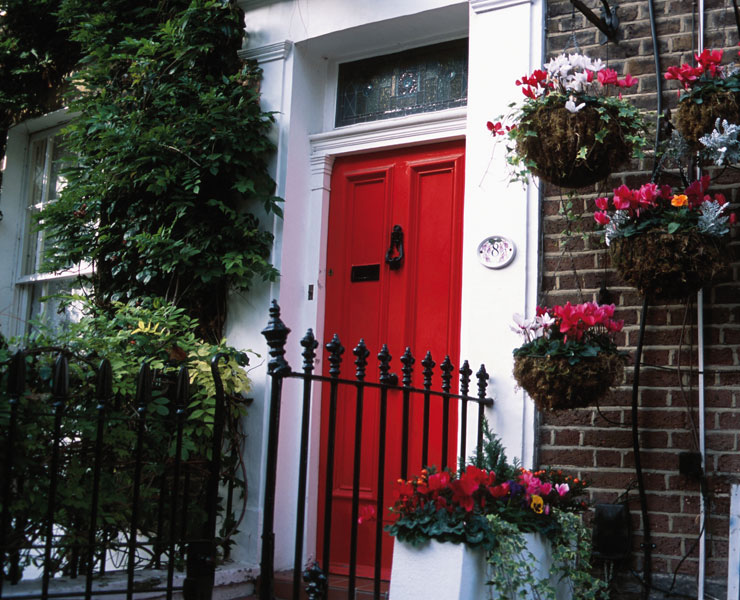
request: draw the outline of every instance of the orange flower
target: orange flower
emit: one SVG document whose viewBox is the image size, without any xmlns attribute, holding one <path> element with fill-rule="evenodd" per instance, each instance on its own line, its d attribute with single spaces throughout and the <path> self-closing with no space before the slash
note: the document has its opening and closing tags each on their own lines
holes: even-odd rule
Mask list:
<svg viewBox="0 0 740 600">
<path fill-rule="evenodd" d="M 682 207 L 686 205 L 688 201 L 688 197 L 682 194 L 680 195 L 674 195 L 671 201 L 671 205 L 675 207 Z"/>
</svg>

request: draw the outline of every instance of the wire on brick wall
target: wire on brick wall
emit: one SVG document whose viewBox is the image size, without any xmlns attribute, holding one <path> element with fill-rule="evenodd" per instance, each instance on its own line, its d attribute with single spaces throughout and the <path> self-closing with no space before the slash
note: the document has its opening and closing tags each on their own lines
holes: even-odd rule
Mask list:
<svg viewBox="0 0 740 600">
<path fill-rule="evenodd" d="M 643 600 L 648 600 L 652 583 L 652 556 L 653 544 L 652 544 L 646 493 L 641 461 L 638 422 L 638 405 L 640 370 L 641 359 L 648 309 L 648 298 L 646 294 L 643 299 L 639 332 L 636 350 L 632 392 L 631 423 L 635 469 L 636 473 L 642 518 L 643 540 L 641 544 L 643 551 L 643 571 L 645 578 L 645 584 L 642 591 Z"/>
</svg>

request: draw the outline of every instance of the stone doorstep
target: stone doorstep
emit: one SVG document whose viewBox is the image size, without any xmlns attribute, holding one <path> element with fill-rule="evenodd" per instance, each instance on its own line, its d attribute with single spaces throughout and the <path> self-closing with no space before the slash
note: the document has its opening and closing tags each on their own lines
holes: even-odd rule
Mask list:
<svg viewBox="0 0 740 600">
<path fill-rule="evenodd" d="M 257 566 L 235 563 L 229 563 L 216 569 L 213 600 L 237 600 L 249 598 L 255 593 L 255 583 L 259 570 Z M 146 569 L 136 571 L 134 586 L 136 600 L 158 600 L 166 597 L 165 593 L 160 591 L 146 592 L 147 588 L 165 586 L 167 578 L 167 572 L 163 570 Z M 53 600 L 80 600 L 79 592 L 84 592 L 86 578 L 82 577 L 76 579 L 61 577 L 50 580 L 50 593 L 55 595 Z M 41 594 L 41 579 L 20 582 L 14 586 L 3 584 L 3 598 L 13 597 L 21 600 L 25 597 Z M 93 586 L 93 597 L 98 592 L 117 589 L 125 589 L 127 577 L 124 571 L 109 572 L 101 577 L 95 578 Z M 98 594 L 97 597 L 112 600 L 125 600 L 126 596 L 125 591 L 118 594 Z M 173 582 L 176 587 L 182 586 L 185 576 L 183 572 L 175 572 Z M 174 599 L 181 600 L 183 594 L 179 591 L 173 594 Z M 66 593 L 77 593 L 78 595 L 63 596 Z"/>
<path fill-rule="evenodd" d="M 276 600 L 305 600 L 307 597 L 302 587 L 300 599 L 291 599 L 293 576 L 293 571 L 280 571 L 275 573 L 274 594 Z M 349 580 L 347 576 L 339 575 L 330 575 L 327 600 L 346 600 Z M 374 583 L 373 579 L 358 577 L 355 586 L 355 600 L 372 600 L 374 596 Z M 380 596 L 381 600 L 386 600 L 388 596 L 389 581 L 381 581 Z"/>
</svg>

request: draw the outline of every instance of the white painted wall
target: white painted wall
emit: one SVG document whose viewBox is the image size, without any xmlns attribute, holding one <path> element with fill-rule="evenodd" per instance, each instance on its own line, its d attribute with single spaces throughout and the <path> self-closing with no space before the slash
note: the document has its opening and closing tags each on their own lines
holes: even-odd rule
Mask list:
<svg viewBox="0 0 740 600">
<path fill-rule="evenodd" d="M 487 415 L 494 429 L 502 435 L 510 457 L 518 456 L 531 464 L 533 445 L 533 407 L 514 387 L 511 350 L 520 343 L 509 327 L 513 312 L 532 313 L 535 305 L 538 231 L 537 189 L 510 187 L 505 180 L 504 159 L 501 149 L 492 157 L 493 145 L 484 123 L 507 109 L 509 102 L 519 99 L 513 81 L 540 64 L 541 0 L 531 2 L 479 0 L 464 1 L 422 0 L 287 0 L 276 2 L 243 0 L 249 40 L 245 55 L 259 59 L 264 69 L 263 108 L 279 112 L 277 137 L 280 147 L 275 166 L 278 194 L 285 198 L 285 220 L 276 225 L 276 259 L 283 275 L 270 292 L 281 303 L 283 320 L 292 330 L 286 357 L 295 370 L 302 366 L 298 341 L 309 327 L 323 340 L 323 290 L 330 173 L 334 157 L 345 153 L 467 136 L 466 195 L 464 235 L 461 354 L 476 367 L 484 361 L 492 377 L 496 406 Z M 466 109 L 333 129 L 337 63 L 461 37 L 470 36 L 469 101 Z M 292 567 L 300 411 L 298 387 L 288 384 L 283 398 L 278 473 L 276 536 L 276 569 Z M 258 295 L 246 308 L 235 300 L 229 320 L 229 341 L 250 341 L 250 347 L 265 349 L 256 333 L 266 323 L 267 298 Z M 249 414 L 248 458 L 264 465 L 266 410 L 269 400 L 263 367 L 254 373 L 256 402 Z M 501 234 L 517 243 L 517 259 L 505 270 L 490 271 L 478 263 L 476 249 L 483 237 Z M 318 414 L 313 415 L 308 512 L 313 516 L 317 494 Z M 242 528 L 252 532 L 259 519 L 263 474 L 253 464 L 258 479 L 250 480 L 251 521 Z M 245 556 L 257 562 L 255 539 L 250 539 Z M 311 531 L 305 545 L 312 553 L 315 532 Z M 307 300 L 308 285 L 314 285 L 314 300 Z M 321 354 L 315 369 L 321 370 Z M 471 414 L 471 445 L 474 440 Z"/>
</svg>

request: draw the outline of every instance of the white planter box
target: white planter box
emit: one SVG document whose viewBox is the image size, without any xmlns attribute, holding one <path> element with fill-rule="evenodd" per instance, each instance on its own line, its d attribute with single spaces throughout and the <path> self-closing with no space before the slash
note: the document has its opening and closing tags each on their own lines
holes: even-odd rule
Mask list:
<svg viewBox="0 0 740 600">
<path fill-rule="evenodd" d="M 417 547 L 396 540 L 394 546 L 389 600 L 481 600 L 487 598 L 497 598 L 491 587 L 484 584 L 488 580 L 484 550 L 472 550 L 463 544 L 443 543 L 431 540 Z M 529 552 L 534 556 L 537 567 L 537 578 L 546 578 L 552 563 L 550 544 L 540 534 L 524 534 Z M 565 583 L 557 587 L 559 600 L 568 600 L 570 596 Z"/>
<path fill-rule="evenodd" d="M 429 600 L 433 599 L 446 600 L 485 598 L 485 553 L 482 549 L 473 550 L 462 544 L 444 543 L 432 540 L 416 547 L 396 540 L 394 544 L 389 600 Z"/>
</svg>

